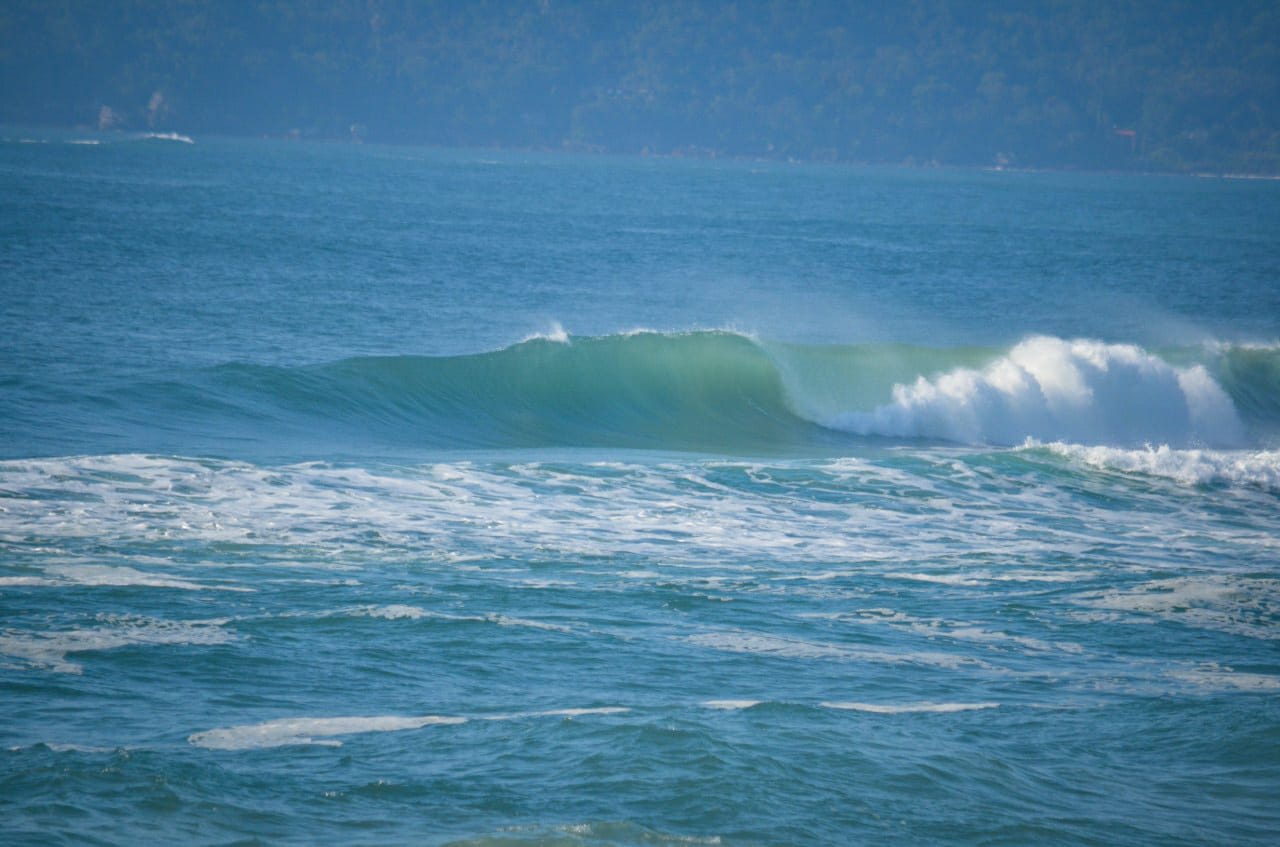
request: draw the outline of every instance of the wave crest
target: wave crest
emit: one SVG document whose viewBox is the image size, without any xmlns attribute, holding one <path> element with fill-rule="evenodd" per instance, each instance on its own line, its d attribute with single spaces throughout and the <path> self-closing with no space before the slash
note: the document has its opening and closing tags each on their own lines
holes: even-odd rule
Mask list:
<svg viewBox="0 0 1280 847">
<path fill-rule="evenodd" d="M 959 368 L 933 377 L 919 376 L 914 383 L 895 385 L 892 401 L 867 412 L 854 411 L 832 418 L 830 426 L 856 433 L 986 444 L 1015 445 L 1029 439 L 1090 444 L 1137 445 L 1152 442 L 1182 445 L 1240 446 L 1246 433 L 1230 397 L 1200 363 L 1180 369 L 1138 347 L 1087 340 L 1066 340 L 1042 336 L 1026 339 L 983 369 Z"/>
<path fill-rule="evenodd" d="M 1154 352 L 1132 345 L 1036 336 L 1009 348 L 933 348 L 896 344 L 813 346 L 770 342 L 727 331 L 672 333 L 641 331 L 601 337 L 571 337 L 555 324 L 550 331 L 497 351 L 469 355 L 363 357 L 299 367 L 230 364 L 119 387 L 85 399 L 83 420 L 67 420 L 63 401 L 46 418 L 66 425 L 66 444 L 112 421 L 118 452 L 208 450 L 217 453 L 281 449 L 293 456 L 322 451 L 379 451 L 384 448 L 489 449 L 544 447 L 598 447 L 743 453 L 845 450 L 864 437 L 1015 447 L 1027 440 L 1132 448 L 1158 443 L 1181 449 L 1276 446 L 1280 432 L 1280 351 L 1242 347 L 1188 348 Z M 100 453 L 100 442 L 71 448 Z"/>
</svg>

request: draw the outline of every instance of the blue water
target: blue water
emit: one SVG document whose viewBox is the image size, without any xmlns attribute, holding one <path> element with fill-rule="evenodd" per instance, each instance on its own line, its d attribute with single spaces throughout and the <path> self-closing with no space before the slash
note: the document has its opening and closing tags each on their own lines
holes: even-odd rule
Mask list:
<svg viewBox="0 0 1280 847">
<path fill-rule="evenodd" d="M 877 169 L 57 133 L 9 128 L 0 133 L 0 833 L 6 843 L 619 845 L 942 844 L 1272 844 L 1280 827 L 1280 186 L 1274 182 L 1139 176 Z"/>
</svg>

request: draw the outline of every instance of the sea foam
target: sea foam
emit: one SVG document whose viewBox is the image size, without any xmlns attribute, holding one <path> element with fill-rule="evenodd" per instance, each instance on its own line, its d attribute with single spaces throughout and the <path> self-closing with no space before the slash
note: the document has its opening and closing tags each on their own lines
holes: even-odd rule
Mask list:
<svg viewBox="0 0 1280 847">
<path fill-rule="evenodd" d="M 922 702 L 891 704 L 880 704 L 856 702 L 823 702 L 821 706 L 832 709 L 855 711 L 880 714 L 929 713 L 948 713 L 998 708 L 1001 704 L 994 702 L 953 703 Z"/>
<path fill-rule="evenodd" d="M 1033 441 L 1023 445 L 1032 449 L 1042 447 L 1057 455 L 1096 468 L 1167 478 L 1188 485 L 1203 485 L 1212 484 L 1255 487 L 1280 491 L 1280 450 L 1245 451 L 1237 450 L 1175 449 L 1164 443 L 1156 447 L 1148 445 L 1136 450 L 1103 446 L 1090 446 L 1057 442 L 1041 445 Z"/>
<path fill-rule="evenodd" d="M 242 750 L 304 745 L 342 746 L 336 736 L 415 730 L 434 725 L 456 725 L 468 723 L 471 718 L 463 716 L 427 715 L 414 716 L 382 715 L 377 716 L 305 717 L 284 718 L 256 724 L 218 728 L 194 733 L 187 738 L 192 745 L 215 750 Z M 631 711 L 625 707 L 584 707 L 479 716 L 477 720 L 500 721 L 547 717 L 573 718 L 596 715 L 614 715 Z"/>
<path fill-rule="evenodd" d="M 68 653 L 107 651 L 133 646 L 184 645 L 220 645 L 235 640 L 235 634 L 222 627 L 230 621 L 223 619 L 192 621 L 178 621 L 135 616 L 99 615 L 100 627 L 29 633 L 13 631 L 0 631 L 0 654 L 20 660 L 28 666 L 64 673 L 78 674 L 82 672 L 82 666 L 66 659 Z"/>
<path fill-rule="evenodd" d="M 832 427 L 866 435 L 936 439 L 975 444 L 1017 445 L 1030 438 L 1046 441 L 1135 446 L 1153 442 L 1182 446 L 1198 445 L 1235 446 L 1244 443 L 1244 428 L 1231 400 L 1202 364 L 1178 368 L 1136 346 L 1038 336 L 1026 339 L 982 370 L 962 368 L 894 387 L 892 401 L 867 412 L 857 411 L 837 415 L 825 423 Z"/>
<path fill-rule="evenodd" d="M 57 565 L 47 569 L 44 576 L 14 576 L 0 577 L 0 587 L 62 587 L 70 585 L 94 587 L 148 587 L 198 591 L 203 590 L 214 590 L 240 592 L 253 592 L 254 588 L 220 585 L 209 585 L 162 573 L 152 573 L 125 566 L 89 565 Z"/>
<path fill-rule="evenodd" d="M 434 724 L 463 724 L 468 719 L 461 717 L 427 715 L 423 716 L 379 716 L 318 718 L 308 717 L 282 719 L 258 724 L 215 729 L 194 733 L 188 739 L 191 744 L 208 749 L 223 750 L 239 750 L 313 744 L 340 746 L 340 741 L 331 740 L 334 736 L 419 729 Z"/>
</svg>

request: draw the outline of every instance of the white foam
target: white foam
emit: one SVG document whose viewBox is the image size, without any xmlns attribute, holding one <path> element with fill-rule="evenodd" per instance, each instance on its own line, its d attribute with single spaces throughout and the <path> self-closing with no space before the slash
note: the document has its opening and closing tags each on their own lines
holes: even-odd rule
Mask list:
<svg viewBox="0 0 1280 847">
<path fill-rule="evenodd" d="M 595 715 L 610 715 L 627 713 L 631 711 L 628 707 L 607 706 L 609 707 L 602 707 L 569 708 L 517 713 L 509 715 L 498 715 L 485 718 L 491 720 L 504 720 L 534 717 L 557 717 L 572 718 Z"/>
<path fill-rule="evenodd" d="M 424 533 L 433 537 L 429 556 L 441 562 L 484 561 L 496 550 L 514 560 L 551 555 L 594 557 L 628 554 L 654 562 L 666 561 L 677 539 L 693 560 L 739 556 L 787 562 L 859 562 L 899 558 L 901 550 L 889 540 L 892 529 L 911 531 L 927 521 L 913 515 L 877 510 L 873 515 L 855 503 L 840 507 L 847 532 L 829 533 L 827 523 L 804 516 L 807 503 L 770 492 L 730 488 L 711 479 L 727 465 L 679 467 L 624 465 L 606 476 L 589 467 L 575 473 L 536 465 L 487 469 L 464 462 L 390 471 L 309 463 L 281 468 L 263 468 L 241 463 L 124 454 L 0 462 L 0 485 L 35 495 L 7 501 L 0 525 L 0 542 L 27 543 L 31 537 L 60 539 L 91 538 L 106 544 L 166 541 L 177 536 L 193 542 L 246 544 L 277 549 L 293 545 L 324 546 L 337 568 L 347 551 L 369 556 L 368 532 L 375 531 L 389 554 L 399 547 L 421 550 Z M 485 527 L 486 554 L 476 556 L 474 527 Z M 885 468 L 876 478 L 895 482 L 901 474 Z M 812 469 L 818 477 L 836 471 Z"/>
<path fill-rule="evenodd" d="M 974 623 L 936 618 L 921 618 L 886 608 L 858 609 L 854 612 L 806 613 L 799 617 L 847 622 L 865 626 L 872 625 L 883 626 L 931 639 L 939 637 L 971 642 L 996 644 L 1003 648 L 1012 643 L 1028 650 L 1040 652 L 1058 651 L 1075 654 L 1084 653 L 1084 647 L 1078 643 L 1063 641 L 1050 641 L 989 629 Z"/>
<path fill-rule="evenodd" d="M 1059 651 L 1078 654 L 1084 652 L 1084 646 L 1074 642 L 1051 642 L 1040 639 L 991 630 L 978 626 L 941 626 L 936 626 L 912 628 L 915 632 L 931 637 L 940 636 L 953 639 L 984 643 L 1015 644 L 1029 650 L 1041 652 Z"/>
<path fill-rule="evenodd" d="M 1264 674 L 1237 672 L 1231 668 L 1209 663 L 1191 669 L 1170 671 L 1166 675 L 1171 678 L 1198 688 L 1217 691 L 1262 692 L 1280 691 L 1280 676 Z"/>
<path fill-rule="evenodd" d="M 192 734 L 188 739 L 191 744 L 209 749 L 222 750 L 242 750 L 297 745 L 323 744 L 329 746 L 341 746 L 341 741 L 330 740 L 335 736 L 419 729 L 431 725 L 448 725 L 465 723 L 467 718 L 432 715 L 421 716 L 315 717 L 288 718 L 257 724 L 214 729 Z"/>
<path fill-rule="evenodd" d="M 145 140 L 165 140 L 178 142 L 188 144 L 194 144 L 195 142 L 191 137 L 174 132 L 166 133 L 145 133 L 140 137 Z"/>
<path fill-rule="evenodd" d="M 945 703 L 922 702 L 897 704 L 878 704 L 855 702 L 822 702 L 822 706 L 829 709 L 848 710 L 880 714 L 929 713 L 949 713 L 997 708 L 1001 705 L 997 702 Z"/>
<path fill-rule="evenodd" d="M 886 578 L 890 578 L 955 586 L 967 587 L 980 586 L 986 584 L 987 580 L 976 578 L 963 572 L 938 574 L 903 572 L 891 572 L 883 574 Z"/>
<path fill-rule="evenodd" d="M 753 700 L 741 700 L 722 699 L 702 701 L 701 705 L 707 708 L 722 710 L 738 710 L 751 708 L 760 704 L 763 701 Z"/>
<path fill-rule="evenodd" d="M 951 669 L 966 666 L 989 667 L 986 663 L 976 658 L 935 651 L 894 652 L 868 649 L 846 645 L 811 641 L 736 630 L 708 632 L 685 637 L 685 641 L 699 646 L 728 652 L 757 654 L 790 659 L 825 659 L 896 664 L 920 664 Z"/>
<path fill-rule="evenodd" d="M 590 715 L 601 715 L 626 713 L 631 710 L 627 707 L 592 707 L 590 708 L 578 708 L 557 710 L 553 710 L 535 713 L 540 716 L 559 716 L 574 717 Z"/>
<path fill-rule="evenodd" d="M 87 586 L 131 586 L 169 588 L 184 590 L 219 590 L 243 592 L 252 592 L 251 588 L 231 586 L 212 586 L 169 575 L 146 572 L 124 566 L 88 565 L 51 566 L 46 572 L 55 578 L 50 584 L 73 584 Z"/>
<path fill-rule="evenodd" d="M 1166 444 L 1155 447 L 1148 445 L 1138 449 L 1125 449 L 1054 442 L 1042 445 L 1030 441 L 1023 446 L 1029 449 L 1041 447 L 1065 458 L 1096 468 L 1167 478 L 1187 485 L 1220 484 L 1257 487 L 1272 490 L 1280 490 L 1280 450 L 1248 451 L 1238 450 L 1174 449 Z"/>
<path fill-rule="evenodd" d="M 570 344 L 571 340 L 569 334 L 558 321 L 553 321 L 546 332 L 541 332 L 533 333 L 524 337 L 520 342 L 523 343 L 538 340 L 546 341 L 559 344 Z"/>
<path fill-rule="evenodd" d="M 1066 581 L 1081 577 L 1066 570 L 1031 567 L 1048 550 L 1056 556 L 1080 554 L 1134 529 L 1132 513 L 1097 511 L 1064 487 L 1042 486 L 993 491 L 984 473 L 959 478 L 950 467 L 969 454 L 958 450 L 897 453 L 887 461 L 702 462 L 618 464 L 605 474 L 595 467 L 560 464 L 482 465 L 462 461 L 417 467 L 357 468 L 316 462 L 280 467 L 130 454 L 0 462 L 0 487 L 25 495 L 6 499 L 0 519 L 0 541 L 61 557 L 81 540 L 116 549 L 183 544 L 233 544 L 256 551 L 265 565 L 293 568 L 299 564 L 293 550 L 324 551 L 307 565 L 337 570 L 359 569 L 377 560 L 402 560 L 407 551 L 435 566 L 510 574 L 509 584 L 522 590 L 584 584 L 601 576 L 625 587 L 628 580 L 665 580 L 690 586 L 689 570 L 709 570 L 729 580 L 720 588 L 817 596 L 847 594 L 860 579 L 890 572 L 914 581 Z M 599 568 L 551 573 L 528 562 L 627 561 L 626 570 L 606 576 Z M 911 497 L 834 499 L 816 504 L 814 492 L 850 486 L 856 491 L 910 492 Z M 123 563 L 159 577 L 210 583 L 159 559 L 144 566 L 133 558 Z M 1061 515 L 1027 533 L 1028 513 Z M 725 483 L 766 473 L 778 478 L 767 485 Z M 6 578 L 52 578 L 32 569 L 9 571 Z M 1161 516 L 1150 512 L 1142 517 L 1144 538 Z M 1010 567 L 978 569 L 966 563 L 1000 560 Z M 560 625 L 512 618 L 505 625 Z"/>
<path fill-rule="evenodd" d="M 1231 400 L 1201 365 L 1179 369 L 1135 346 L 1037 336 L 1020 342 L 1006 355 L 980 371 L 962 368 L 931 378 L 920 376 L 914 384 L 894 386 L 892 401 L 869 412 L 854 412 L 835 416 L 827 425 L 863 434 L 940 439 L 965 443 L 1016 445 L 1028 438 L 1089 444 L 1135 445 L 1154 441 L 1187 446 L 1200 443 L 1229 447 L 1243 442 L 1244 431 Z"/>
<path fill-rule="evenodd" d="M 354 614 L 377 618 L 393 620 L 408 619 L 420 619 L 433 616 L 428 610 L 413 606 L 398 604 L 393 604 L 385 606 L 375 606 L 357 610 Z"/>
<path fill-rule="evenodd" d="M 885 572 L 882 576 L 889 578 L 962 587 L 975 587 L 987 585 L 993 582 L 1065 583 L 1091 579 L 1095 574 L 1091 571 L 1072 571 L 1012 569 L 1007 571 L 992 571 L 984 569 L 975 569 L 944 573 L 902 572 L 897 571 Z"/>
<path fill-rule="evenodd" d="M 391 604 L 383 606 L 369 606 L 339 611 L 338 614 L 397 620 L 409 619 L 415 620 L 428 618 L 455 621 L 466 621 L 490 623 L 506 627 L 519 627 L 558 632 L 571 633 L 574 629 L 564 626 L 535 620 L 504 615 L 497 613 L 475 614 L 459 614 L 430 610 L 419 607 L 401 604 Z"/>
<path fill-rule="evenodd" d="M 1082 605 L 1116 614 L 1115 621 L 1139 622 L 1153 618 L 1265 640 L 1280 640 L 1280 630 L 1270 623 L 1280 616 L 1280 579 L 1217 574 L 1151 580 L 1131 587 L 1086 593 L 1074 598 Z"/>
<path fill-rule="evenodd" d="M 335 736 L 413 730 L 436 725 L 457 725 L 466 723 L 473 718 L 458 716 L 425 715 L 420 716 L 308 717 L 287 718 L 256 724 L 213 729 L 192 734 L 188 739 L 191 744 L 209 749 L 240 750 L 302 745 L 342 746 Z M 570 719 L 586 716 L 623 714 L 631 710 L 626 707 L 607 706 L 559 709 L 479 716 L 478 720 L 503 721 L 545 717 L 559 717 Z"/>
<path fill-rule="evenodd" d="M 67 660 L 67 653 L 104 651 L 138 645 L 213 645 L 226 643 L 235 640 L 235 634 L 222 628 L 229 621 L 225 619 L 198 621 L 176 621 L 142 617 L 101 615 L 98 619 L 106 625 L 95 628 L 31 633 L 9 630 L 0 635 L 0 653 L 16 658 L 31 666 L 66 673 L 81 673 L 81 666 Z"/>
</svg>

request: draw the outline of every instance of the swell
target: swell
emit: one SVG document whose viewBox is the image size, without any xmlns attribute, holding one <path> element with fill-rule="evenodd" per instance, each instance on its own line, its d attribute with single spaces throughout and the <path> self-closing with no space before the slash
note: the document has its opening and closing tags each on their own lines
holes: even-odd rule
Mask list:
<svg viewBox="0 0 1280 847">
<path fill-rule="evenodd" d="M 363 357 L 299 369 L 228 364 L 209 373 L 221 399 L 248 413 L 303 427 L 314 424 L 398 444 L 444 448 L 489 448 L 567 446 L 612 446 L 643 449 L 722 450 L 794 447 L 828 442 L 841 437 L 792 412 L 779 370 L 761 347 L 744 336 L 722 332 L 666 334 L 646 333 L 566 340 L 535 338 L 495 352 L 451 357 Z"/>
<path fill-rule="evenodd" d="M 208 450 L 224 454 L 265 447 L 284 453 L 337 452 L 409 447 L 440 449 L 494 449 L 536 447 L 609 447 L 726 452 L 842 449 L 865 438 L 1017 446 L 1029 440 L 1123 447 L 1226 448 L 1274 446 L 1280 426 L 1280 348 L 1219 345 L 1151 351 L 1132 345 L 1033 336 L 1009 348 L 933 348 L 896 344 L 813 346 L 767 342 L 722 330 L 672 334 L 645 332 L 590 338 L 534 338 L 498 351 L 450 357 L 361 357 L 302 367 L 229 364 L 103 392 L 81 405 L 83 418 L 76 421 L 63 392 L 56 412 L 28 425 L 55 432 L 61 422 L 100 436 L 87 450 Z M 23 407 L 28 418 L 39 401 Z"/>
</svg>

